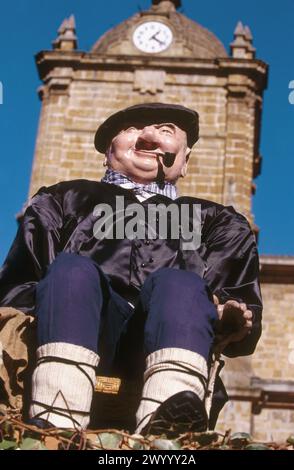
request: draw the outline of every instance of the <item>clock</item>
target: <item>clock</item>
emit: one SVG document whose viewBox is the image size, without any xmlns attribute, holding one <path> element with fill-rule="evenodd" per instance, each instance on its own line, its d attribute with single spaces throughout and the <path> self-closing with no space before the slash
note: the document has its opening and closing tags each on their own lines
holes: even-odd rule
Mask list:
<svg viewBox="0 0 294 470">
<path fill-rule="evenodd" d="M 161 22 L 155 21 L 148 21 L 139 25 L 135 30 L 133 34 L 133 41 L 135 46 L 140 50 L 147 53 L 158 53 L 163 51 L 169 47 L 173 39 L 173 35 L 171 29 L 165 24 Z"/>
</svg>

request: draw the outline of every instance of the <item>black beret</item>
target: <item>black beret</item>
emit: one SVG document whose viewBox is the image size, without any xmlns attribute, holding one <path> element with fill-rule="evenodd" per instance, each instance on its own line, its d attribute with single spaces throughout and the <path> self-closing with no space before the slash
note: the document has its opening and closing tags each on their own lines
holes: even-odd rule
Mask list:
<svg viewBox="0 0 294 470">
<path fill-rule="evenodd" d="M 147 124 L 156 124 L 164 122 L 172 122 L 186 132 L 188 146 L 192 147 L 199 138 L 199 120 L 198 113 L 195 111 L 180 105 L 161 103 L 145 103 L 132 106 L 119 111 L 110 116 L 101 124 L 96 132 L 94 141 L 96 149 L 104 154 L 112 138 L 127 125 L 143 122 Z"/>
</svg>

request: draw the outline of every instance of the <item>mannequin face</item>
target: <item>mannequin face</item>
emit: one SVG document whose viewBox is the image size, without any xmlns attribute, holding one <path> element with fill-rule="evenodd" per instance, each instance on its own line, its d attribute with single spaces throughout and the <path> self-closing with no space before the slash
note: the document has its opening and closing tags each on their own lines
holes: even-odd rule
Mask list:
<svg viewBox="0 0 294 470">
<path fill-rule="evenodd" d="M 190 150 L 187 145 L 187 137 L 186 132 L 173 123 L 168 123 L 152 124 L 132 123 L 119 132 L 112 140 L 110 145 L 106 153 L 106 163 L 108 167 L 128 177 L 134 181 L 140 183 L 148 183 L 156 180 L 158 172 L 159 164 L 162 164 L 162 168 L 165 175 L 165 181 L 175 183 L 180 176 L 185 176 L 187 167 L 188 157 Z M 174 163 L 171 167 L 166 167 L 163 163 L 163 159 L 161 155 L 167 152 L 173 153 L 176 155 Z"/>
</svg>

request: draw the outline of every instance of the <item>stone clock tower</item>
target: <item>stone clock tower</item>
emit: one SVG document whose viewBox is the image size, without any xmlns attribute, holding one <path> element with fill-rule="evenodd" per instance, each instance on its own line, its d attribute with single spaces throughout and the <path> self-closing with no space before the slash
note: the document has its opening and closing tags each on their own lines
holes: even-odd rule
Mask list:
<svg viewBox="0 0 294 470">
<path fill-rule="evenodd" d="M 100 37 L 89 52 L 78 50 L 74 18 L 65 19 L 60 27 L 52 49 L 39 52 L 35 57 L 42 85 L 39 90 L 42 106 L 29 194 L 35 193 L 40 186 L 53 184 L 59 181 L 80 178 L 99 180 L 104 173 L 102 155 L 98 156 L 93 144 L 95 129 L 113 112 L 136 103 L 158 101 L 185 105 L 198 111 L 200 116 L 200 139 L 193 150 L 187 177 L 181 180 L 180 189 L 182 193 L 233 206 L 253 223 L 251 202 L 255 189 L 254 179 L 260 171 L 259 145 L 263 92 L 267 84 L 268 69 L 266 63 L 256 57 L 250 30 L 240 22 L 236 27 L 229 54 L 214 34 L 179 12 L 181 0 L 152 0 L 149 10 L 135 14 Z M 294 404 L 293 368 L 294 360 L 294 257 L 262 256 L 261 261 L 262 288 L 265 306 L 264 334 L 255 354 L 251 357 L 238 359 L 227 365 L 224 378 L 232 399 L 223 412 L 219 426 L 240 431 L 252 431 L 259 439 L 271 439 L 277 428 L 277 439 L 281 439 L 293 431 L 294 413 L 289 411 L 289 404 L 282 410 L 272 403 L 273 397 L 270 393 L 275 390 L 281 406 L 288 395 Z"/>
</svg>

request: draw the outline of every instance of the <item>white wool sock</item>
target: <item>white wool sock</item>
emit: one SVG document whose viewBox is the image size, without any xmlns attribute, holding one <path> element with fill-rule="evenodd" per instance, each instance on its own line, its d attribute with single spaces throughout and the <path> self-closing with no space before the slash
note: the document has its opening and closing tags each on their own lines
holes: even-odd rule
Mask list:
<svg viewBox="0 0 294 470">
<path fill-rule="evenodd" d="M 35 417 L 39 417 L 48 421 L 56 427 L 85 429 L 89 423 L 90 417 L 90 410 L 93 394 L 93 388 L 95 384 L 95 369 L 99 362 L 99 356 L 92 351 L 81 346 L 62 342 L 58 343 L 48 343 L 38 348 L 37 353 L 37 366 L 33 374 L 32 381 L 32 402 L 29 412 L 31 418 Z"/>
<path fill-rule="evenodd" d="M 192 391 L 197 394 L 200 399 L 204 400 L 205 390 L 204 384 L 206 383 L 208 373 L 206 360 L 199 354 L 188 350 L 177 348 L 166 348 L 154 352 L 147 357 L 146 362 L 146 369 L 144 375 L 144 385 L 142 393 L 142 398 L 136 414 L 137 426 L 136 433 L 140 433 L 150 419 L 151 416 L 160 404 L 176 393 L 187 390 Z M 201 375 L 202 381 L 195 373 Z M 156 401 L 149 401 L 148 398 Z"/>
</svg>

